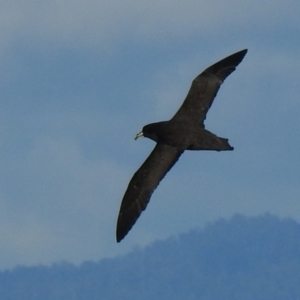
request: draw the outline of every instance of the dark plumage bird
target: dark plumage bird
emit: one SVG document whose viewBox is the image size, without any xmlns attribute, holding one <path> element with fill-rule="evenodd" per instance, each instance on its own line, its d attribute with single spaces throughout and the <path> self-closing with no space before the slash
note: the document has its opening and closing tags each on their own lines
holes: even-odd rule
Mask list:
<svg viewBox="0 0 300 300">
<path fill-rule="evenodd" d="M 181 106 L 174 116 L 168 121 L 159 122 L 146 125 L 140 133 L 136 135 L 135 139 L 142 136 L 149 138 L 156 142 L 156 146 L 144 163 L 133 176 L 124 195 L 121 205 L 118 218 L 116 236 L 117 242 L 120 242 L 128 233 L 139 217 L 143 210 L 145 210 L 153 192 L 163 178 L 176 162 L 185 150 L 206 150 L 225 151 L 234 149 L 228 144 L 228 139 L 219 137 L 205 129 L 204 122 L 207 113 L 222 83 L 235 69 L 247 53 L 247 48 L 229 56 L 211 66 L 194 79 L 186 98 Z"/>
</svg>

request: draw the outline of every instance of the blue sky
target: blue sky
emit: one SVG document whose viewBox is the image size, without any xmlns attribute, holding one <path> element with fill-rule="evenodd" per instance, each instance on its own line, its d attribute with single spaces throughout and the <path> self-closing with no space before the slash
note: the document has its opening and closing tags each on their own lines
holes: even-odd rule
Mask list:
<svg viewBox="0 0 300 300">
<path fill-rule="evenodd" d="M 144 246 L 156 239 L 163 239 L 237 213 L 256 215 L 268 212 L 300 221 L 300 186 L 299 182 L 300 114 L 299 83 L 300 39 L 299 1 L 207 1 L 103 1 L 99 0 L 73 1 L 27 1 L 13 0 L 1 2 L 0 23 L 0 236 L 0 269 L 10 268 L 20 264 L 33 265 L 65 260 L 78 264 L 85 260 L 96 260 L 125 253 L 138 246 Z M 194 78 L 208 66 L 227 56 L 245 48 L 250 49 L 244 60 L 222 86 L 206 120 L 206 128 L 220 136 L 228 138 L 235 148 L 234 152 L 186 152 L 156 190 L 148 207 L 124 241 L 119 244 L 115 243 L 115 225 L 123 194 L 131 177 L 155 146 L 152 141 L 145 139 L 134 141 L 133 137 L 146 124 L 171 118 L 180 106 Z"/>
</svg>

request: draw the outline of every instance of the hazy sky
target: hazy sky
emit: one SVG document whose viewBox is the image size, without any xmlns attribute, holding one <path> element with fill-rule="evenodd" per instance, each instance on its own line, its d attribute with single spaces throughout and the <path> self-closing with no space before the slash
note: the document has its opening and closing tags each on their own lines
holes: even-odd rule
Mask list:
<svg viewBox="0 0 300 300">
<path fill-rule="evenodd" d="M 300 221 L 300 121 L 299 79 L 300 75 L 300 4 L 299 0 L 235 1 L 208 0 L 196 1 L 127 1 L 75 0 L 57 1 L 12 0 L 0 2 L 0 96 L 0 269 L 10 268 L 19 264 L 48 264 L 55 261 L 67 260 L 74 263 L 114 256 L 147 244 L 156 239 L 162 239 L 237 213 L 256 215 L 268 212 Z M 131 177 L 152 150 L 154 143 L 146 138 L 134 141 L 133 137 L 145 124 L 169 119 L 180 106 L 194 78 L 208 66 L 227 56 L 245 48 L 250 49 L 244 60 L 223 84 L 206 120 L 206 128 L 219 136 L 226 137 L 235 148 L 234 152 L 186 152 L 156 190 L 148 207 L 127 237 L 118 245 L 115 240 L 115 226 L 121 200 Z"/>
</svg>

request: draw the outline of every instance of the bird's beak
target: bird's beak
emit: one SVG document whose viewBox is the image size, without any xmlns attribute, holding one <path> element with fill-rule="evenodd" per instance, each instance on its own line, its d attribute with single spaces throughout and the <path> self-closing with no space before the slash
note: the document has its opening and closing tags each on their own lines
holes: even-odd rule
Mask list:
<svg viewBox="0 0 300 300">
<path fill-rule="evenodd" d="M 133 139 L 137 140 L 138 138 L 143 136 L 143 131 L 139 132 L 141 133 L 136 134 L 135 138 Z"/>
</svg>

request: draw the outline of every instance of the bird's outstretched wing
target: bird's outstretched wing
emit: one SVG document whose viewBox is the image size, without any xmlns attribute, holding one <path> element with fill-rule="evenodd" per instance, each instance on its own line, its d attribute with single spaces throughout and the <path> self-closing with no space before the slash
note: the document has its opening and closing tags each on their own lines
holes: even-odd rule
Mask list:
<svg viewBox="0 0 300 300">
<path fill-rule="evenodd" d="M 206 115 L 213 102 L 214 99 L 221 85 L 226 78 L 235 70 L 237 66 L 242 60 L 247 53 L 247 49 L 245 49 L 229 56 L 214 64 L 208 68 L 193 80 L 192 84 L 187 96 L 182 105 L 173 117 L 172 120 L 181 120 L 187 122 L 193 123 L 197 122 L 204 127 L 203 123 L 206 117 Z"/>
<path fill-rule="evenodd" d="M 122 201 L 118 217 L 116 234 L 117 242 L 120 242 L 126 235 L 128 233 L 139 217 L 143 210 L 145 210 L 152 194 L 155 189 L 166 174 L 169 171 L 179 158 L 183 151 L 165 144 L 158 143 L 155 147 L 152 152 L 143 164 L 134 175 L 131 180 L 126 191 Z"/>
</svg>

